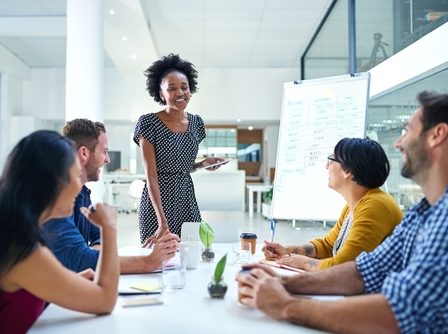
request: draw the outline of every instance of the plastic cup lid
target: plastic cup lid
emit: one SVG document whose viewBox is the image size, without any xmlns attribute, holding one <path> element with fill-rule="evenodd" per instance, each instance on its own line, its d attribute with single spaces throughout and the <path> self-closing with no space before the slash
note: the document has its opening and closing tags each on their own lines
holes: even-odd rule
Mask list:
<svg viewBox="0 0 448 334">
<path fill-rule="evenodd" d="M 241 239 L 257 239 L 257 235 L 254 233 L 242 233 L 240 236 Z"/>
</svg>

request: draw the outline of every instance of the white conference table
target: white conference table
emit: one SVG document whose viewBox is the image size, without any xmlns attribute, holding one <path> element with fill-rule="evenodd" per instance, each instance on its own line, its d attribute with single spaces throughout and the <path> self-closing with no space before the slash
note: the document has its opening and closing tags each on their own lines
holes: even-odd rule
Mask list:
<svg viewBox="0 0 448 334">
<path fill-rule="evenodd" d="M 164 303 L 159 305 L 138 306 L 123 308 L 122 303 L 125 297 L 119 296 L 115 309 L 110 315 L 100 316 L 91 315 L 65 309 L 55 305 L 50 305 L 44 312 L 28 333 L 157 333 L 164 333 L 168 334 L 177 333 L 189 334 L 208 333 L 219 334 L 223 333 L 266 334 L 280 333 L 284 334 L 313 333 L 322 333 L 322 332 L 284 322 L 273 320 L 259 311 L 239 305 L 237 301 L 237 285 L 234 278 L 240 266 L 231 264 L 231 244 L 215 244 L 213 248 L 216 254 L 214 263 L 200 263 L 197 269 L 187 271 L 187 280 L 186 285 L 183 289 L 172 292 L 164 292 L 162 296 Z M 208 294 L 207 286 L 211 279 L 216 263 L 225 253 L 229 255 L 223 278 L 229 287 L 224 299 L 211 299 Z M 147 279 L 152 280 L 161 275 L 153 273 L 141 275 L 121 275 L 120 284 L 127 281 Z"/>
<path fill-rule="evenodd" d="M 249 183 L 245 185 L 248 190 L 248 207 L 249 217 L 253 217 L 254 210 L 253 199 L 254 192 L 256 192 L 257 196 L 257 212 L 261 214 L 261 193 L 264 192 L 268 191 L 272 189 L 272 185 L 267 184 L 253 183 Z"/>
</svg>

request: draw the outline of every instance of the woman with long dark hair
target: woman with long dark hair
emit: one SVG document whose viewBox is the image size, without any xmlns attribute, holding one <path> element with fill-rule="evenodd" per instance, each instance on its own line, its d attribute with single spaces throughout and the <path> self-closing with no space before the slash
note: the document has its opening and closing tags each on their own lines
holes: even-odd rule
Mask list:
<svg viewBox="0 0 448 334">
<path fill-rule="evenodd" d="M 105 204 L 97 204 L 95 208 L 82 208 L 82 213 L 102 229 L 102 250 L 96 272 L 90 271 L 77 274 L 63 267 L 45 245 L 40 226 L 51 218 L 63 217 L 72 214 L 74 200 L 81 187 L 81 168 L 72 142 L 54 131 L 41 130 L 24 137 L 13 149 L 7 160 L 0 178 L 0 317 L 1 331 L 7 333 L 19 333 L 26 332 L 42 312 L 45 301 L 75 310 L 97 314 L 109 313 L 113 310 L 116 301 L 119 270 L 116 241 L 116 211 Z"/>
</svg>

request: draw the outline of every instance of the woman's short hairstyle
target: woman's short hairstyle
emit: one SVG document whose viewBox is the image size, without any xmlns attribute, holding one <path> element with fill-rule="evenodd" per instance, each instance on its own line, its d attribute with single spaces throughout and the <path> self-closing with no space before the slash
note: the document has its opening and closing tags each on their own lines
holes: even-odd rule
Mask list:
<svg viewBox="0 0 448 334">
<path fill-rule="evenodd" d="M 180 58 L 178 54 L 172 54 L 172 53 L 154 62 L 149 68 L 144 71 L 144 75 L 146 76 L 146 87 L 149 94 L 154 100 L 156 102 L 162 105 L 166 105 L 166 101 L 162 100 L 160 96 L 160 86 L 163 79 L 166 75 L 174 71 L 182 72 L 187 77 L 191 94 L 194 94 L 197 90 L 197 81 L 198 73 L 193 64 Z"/>
<path fill-rule="evenodd" d="M 29 255 L 39 243 L 44 244 L 44 240 L 38 223 L 41 215 L 46 209 L 54 205 L 61 190 L 70 180 L 69 170 L 73 165 L 76 159 L 76 152 L 72 141 L 54 131 L 42 130 L 32 133 L 20 140 L 10 153 L 5 164 L 0 180 L 0 276 Z"/>
<path fill-rule="evenodd" d="M 372 189 L 383 185 L 389 175 L 390 169 L 389 161 L 383 149 L 379 143 L 371 139 L 351 138 L 344 138 L 337 143 L 334 150 L 335 159 L 340 162 L 344 170 L 352 173 L 352 180 L 361 186 Z"/>
</svg>

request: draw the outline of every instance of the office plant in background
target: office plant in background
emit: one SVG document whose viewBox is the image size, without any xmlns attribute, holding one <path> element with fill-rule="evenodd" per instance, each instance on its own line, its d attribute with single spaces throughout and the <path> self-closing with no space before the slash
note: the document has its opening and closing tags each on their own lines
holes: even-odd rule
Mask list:
<svg viewBox="0 0 448 334">
<path fill-rule="evenodd" d="M 208 287 L 208 291 L 211 298 L 216 298 L 223 299 L 227 291 L 227 285 L 223 280 L 223 275 L 226 264 L 227 254 L 225 254 L 219 261 L 216 266 L 212 280 L 209 284 Z"/>
<path fill-rule="evenodd" d="M 205 262 L 212 262 L 216 254 L 212 251 L 211 247 L 213 242 L 215 238 L 215 235 L 213 230 L 205 221 L 201 221 L 200 224 L 199 229 L 199 233 L 200 239 L 204 246 L 204 249 L 202 253 L 202 260 Z"/>
<path fill-rule="evenodd" d="M 271 216 L 271 206 L 273 195 L 273 189 L 272 187 L 269 191 L 265 192 L 262 193 L 262 204 L 261 202 L 262 208 L 262 215 L 267 218 L 269 219 L 273 218 Z"/>
</svg>

